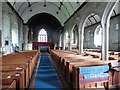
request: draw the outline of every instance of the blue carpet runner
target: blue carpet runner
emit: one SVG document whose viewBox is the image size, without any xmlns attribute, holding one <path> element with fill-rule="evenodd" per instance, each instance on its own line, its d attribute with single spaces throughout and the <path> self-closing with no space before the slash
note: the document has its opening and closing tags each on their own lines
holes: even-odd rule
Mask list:
<svg viewBox="0 0 120 90">
<path fill-rule="evenodd" d="M 38 65 L 38 70 L 36 76 L 35 85 L 34 83 L 34 88 L 36 89 L 40 88 L 38 89 L 50 89 L 61 90 L 58 82 L 57 75 L 57 74 L 55 70 L 50 61 L 49 55 L 47 54 L 48 55 L 43 54 L 42 56 L 41 54 L 40 60 L 39 67 Z"/>
</svg>

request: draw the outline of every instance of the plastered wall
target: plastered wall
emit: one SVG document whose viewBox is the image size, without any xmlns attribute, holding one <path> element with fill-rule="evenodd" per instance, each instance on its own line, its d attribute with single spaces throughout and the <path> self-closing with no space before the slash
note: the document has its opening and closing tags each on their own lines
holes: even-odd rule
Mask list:
<svg viewBox="0 0 120 90">
<path fill-rule="evenodd" d="M 11 49 L 11 44 L 17 44 L 19 46 L 20 50 L 22 50 L 23 36 L 23 22 L 18 16 L 15 12 L 13 12 L 9 5 L 7 3 L 3 2 L 2 3 L 2 46 L 4 49 L 5 45 L 5 44 L 6 39 L 9 43 L 9 48 L 11 51 L 10 47 Z"/>
</svg>

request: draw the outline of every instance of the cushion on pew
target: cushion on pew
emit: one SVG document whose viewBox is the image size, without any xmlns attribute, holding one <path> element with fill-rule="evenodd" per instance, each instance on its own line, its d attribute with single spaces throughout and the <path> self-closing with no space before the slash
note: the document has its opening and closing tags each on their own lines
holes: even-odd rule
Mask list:
<svg viewBox="0 0 120 90">
<path fill-rule="evenodd" d="M 80 67 L 79 70 L 80 74 L 92 73 L 105 72 L 109 70 L 109 66 L 107 65 L 103 65 L 101 66 L 92 66 L 84 67 Z"/>
<path fill-rule="evenodd" d="M 84 75 L 84 79 L 92 78 L 96 78 L 109 76 L 108 72 L 109 70 L 109 66 L 108 65 L 104 65 L 102 66 L 94 66 L 84 67 L 80 67 L 79 69 L 79 73 Z"/>
</svg>

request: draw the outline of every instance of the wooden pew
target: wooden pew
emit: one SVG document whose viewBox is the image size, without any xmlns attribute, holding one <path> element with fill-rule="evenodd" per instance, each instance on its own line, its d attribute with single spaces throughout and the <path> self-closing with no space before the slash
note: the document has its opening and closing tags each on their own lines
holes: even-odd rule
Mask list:
<svg viewBox="0 0 120 90">
<path fill-rule="evenodd" d="M 2 75 L 2 79 L 6 78 L 10 78 L 14 80 L 16 80 L 16 86 L 17 90 L 24 90 L 25 86 L 24 88 L 24 77 L 23 73 L 25 72 L 21 72 L 19 71 L 17 72 L 13 71 L 15 72 L 12 71 L 10 72 L 3 72 Z"/>
<path fill-rule="evenodd" d="M 11 78 L 2 78 L 1 82 L 2 80 L 2 87 L 1 85 L 2 90 L 7 90 L 5 89 L 10 90 L 12 89 L 13 90 L 17 90 L 16 82 L 17 81 Z"/>
<path fill-rule="evenodd" d="M 25 63 L 26 64 L 26 63 L 30 63 L 28 64 L 29 65 L 29 70 L 30 70 L 30 77 L 31 77 L 33 71 L 33 67 L 35 63 L 38 61 L 35 61 L 37 59 L 38 54 L 36 54 L 36 56 L 34 56 L 34 54 L 30 52 L 27 53 L 26 52 L 23 52 L 23 53 L 16 53 L 16 54 L 10 55 L 6 57 L 3 57 L 3 62 L 2 63 L 9 63 L 9 61 L 14 62 L 15 64 Z M 12 58 L 12 60 L 9 59 Z M 34 60 L 31 59 L 34 58 Z M 29 55 L 28 57 L 27 55 Z M 15 58 L 14 60 L 13 58 Z M 4 59 L 6 60 L 4 61 Z M 22 58 L 21 58 L 22 57 Z M 35 58 L 34 57 L 35 57 Z"/>
<path fill-rule="evenodd" d="M 22 64 L 16 65 L 18 64 L 10 64 L 8 65 L 3 65 L 2 67 L 2 71 L 1 72 L 5 74 L 7 73 L 9 76 L 9 73 L 13 72 L 11 73 L 19 73 L 23 76 L 24 80 L 23 82 L 25 82 L 23 84 L 25 85 L 23 85 L 26 89 L 29 83 L 29 73 L 28 64 L 26 64 L 26 66 Z"/>
<path fill-rule="evenodd" d="M 72 62 L 74 58 L 74 61 L 80 59 L 88 59 L 86 58 L 90 59 L 91 58 L 92 60 L 93 57 L 88 55 L 88 54 L 85 53 L 81 55 L 76 55 L 76 53 L 74 53 L 71 51 L 64 51 L 63 49 L 63 53 L 61 49 L 59 53 L 59 51 L 53 51 L 55 50 L 51 51 L 51 54 L 54 61 L 56 65 L 56 66 L 60 66 L 56 68 L 58 68 L 59 72 L 62 72 L 63 76 L 65 76 L 66 70 L 65 72 L 66 68 L 65 70 L 66 66 L 66 62 L 68 62 L 67 58 L 68 59 L 69 57 L 69 62 L 72 58 Z"/>
<path fill-rule="evenodd" d="M 91 58 L 92 60 L 92 57 L 90 56 L 84 56 L 84 57 L 81 55 L 75 55 L 75 57 L 66 57 L 62 58 L 61 63 L 59 64 L 61 67 L 61 71 L 64 72 L 63 75 L 65 77 L 69 77 L 65 75 L 67 74 L 67 69 L 68 67 L 70 62 L 80 62 L 85 60 L 86 58 L 86 60 Z"/>
<path fill-rule="evenodd" d="M 79 77 L 80 76 L 80 72 L 79 72 L 81 68 L 83 68 L 83 67 L 90 67 L 90 66 L 101 66 L 101 65 L 106 65 L 106 63 L 105 62 L 101 62 L 101 61 L 99 62 L 99 61 L 96 62 L 96 61 L 90 61 L 89 62 L 88 61 L 87 62 L 86 61 L 85 62 L 83 61 L 83 62 L 79 62 L 79 63 L 77 62 L 77 63 L 75 62 L 71 62 L 69 66 L 69 73 L 70 73 L 70 76 L 71 78 L 70 78 L 70 82 L 73 82 L 71 84 L 73 86 L 73 88 L 90 88 L 93 87 L 93 86 L 90 85 L 90 87 L 86 87 L 87 84 L 90 84 L 86 82 L 86 83 L 83 84 L 79 81 L 81 77 Z M 108 78 L 107 78 L 107 83 L 108 83 Z M 96 82 L 93 82 L 95 84 Z M 98 87 L 98 85 L 96 87 Z M 94 87 L 95 87 L 95 86 Z"/>
<path fill-rule="evenodd" d="M 69 53 L 68 55 L 68 51 L 63 51 L 63 53 L 61 49 L 60 52 L 57 50 L 51 50 L 51 52 L 50 52 L 55 64 L 57 65 L 55 66 L 59 66 L 62 61 L 61 61 L 63 57 L 66 57 L 72 54 Z M 61 66 L 56 68 L 58 68 L 60 71 L 61 67 Z M 61 54 L 61 52 L 62 52 L 62 53 Z"/>
<path fill-rule="evenodd" d="M 56 63 L 59 69 L 60 70 L 62 70 L 59 72 L 65 72 L 61 74 L 65 75 L 63 74 L 65 74 L 66 80 L 69 82 L 73 82 L 72 85 L 73 85 L 72 88 L 80 88 L 78 87 L 82 88 L 81 86 L 81 83 L 79 86 L 79 81 L 77 79 L 81 78 L 79 76 L 79 71 L 78 73 L 77 68 L 82 67 L 92 66 L 99 65 L 99 66 L 102 65 L 106 65 L 109 63 L 101 61 L 100 62 L 99 58 L 95 59 L 92 59 L 95 57 L 91 57 L 87 58 L 84 56 L 88 56 L 88 54 L 84 54 L 83 58 L 80 59 L 81 55 L 82 56 L 81 54 L 80 57 L 74 56 L 76 55 L 76 53 L 65 51 L 62 52 L 62 49 L 59 53 L 59 51 L 51 51 L 51 54 L 55 63 Z M 95 84 L 96 86 L 94 87 L 103 86 L 108 87 L 109 85 L 108 86 L 109 79 L 107 75 L 105 78 L 106 80 L 101 83 L 102 82 L 93 82 L 93 86 L 91 85 L 89 88 L 94 86 Z M 82 85 L 86 87 L 82 87 L 85 88 L 86 88 L 87 83 L 84 85 Z M 75 58 L 76 57 L 78 58 Z"/>
<path fill-rule="evenodd" d="M 5 64 L 10 65 L 12 66 L 14 64 L 18 65 L 19 66 L 15 68 L 24 68 L 25 72 L 24 70 L 25 74 L 23 75 L 27 78 L 25 78 L 26 83 L 25 87 L 27 87 L 29 82 L 29 80 L 31 77 L 31 63 L 29 62 L 24 62 L 25 60 L 22 61 L 22 59 L 20 57 L 19 60 L 17 59 L 19 61 L 14 60 L 16 61 L 14 61 L 13 57 L 12 60 L 9 59 L 9 61 L 7 59 L 7 62 L 2 62 L 4 66 Z M 24 65 L 24 67 L 21 67 L 20 64 Z M 11 71 L 10 67 L 9 69 L 8 67 L 8 71 Z M 4 72 L 4 67 L 3 70 Z M 11 61 L 11 64 L 10 62 Z"/>
<path fill-rule="evenodd" d="M 65 72 L 65 76 L 67 81 L 70 82 L 70 77 L 72 69 L 71 65 L 72 66 L 74 64 L 78 64 L 84 62 L 82 63 L 87 63 L 94 61 L 93 64 L 96 60 L 97 63 L 99 60 L 100 59 L 95 59 L 87 57 L 86 58 L 82 59 L 84 58 L 78 59 L 72 58 L 68 58 L 66 59 L 65 57 L 64 62 L 64 67 L 63 65 L 64 69 L 63 69 Z M 88 65 L 89 65 L 90 64 L 88 64 Z"/>
<path fill-rule="evenodd" d="M 83 52 L 89 55 L 93 56 L 93 58 L 101 58 L 101 52 L 100 52 L 96 50 L 97 51 L 92 50 L 94 51 L 91 50 L 89 51 L 85 51 Z M 107 59 L 112 60 L 119 60 L 120 59 L 119 52 L 111 51 L 109 51 L 109 58 Z"/>
<path fill-rule="evenodd" d="M 39 53 L 36 51 L 24 51 L 24 52 L 9 54 L 2 57 L 2 64 L 0 64 L 1 65 L 3 66 L 2 71 L 1 70 L 0 72 L 2 72 L 2 74 L 6 75 L 12 74 L 11 76 L 13 77 L 11 78 L 16 78 L 16 79 L 18 82 L 16 82 L 18 86 L 18 83 L 21 79 L 23 81 L 21 82 L 20 83 L 19 88 L 27 88 L 30 80 L 32 76 L 33 70 L 34 72 L 34 67 L 37 62 L 38 56 Z M 17 73 L 19 71 L 21 72 L 19 72 L 21 76 L 19 77 L 14 76 L 13 74 Z M 20 71 L 21 70 L 23 71 Z M 12 70 L 12 73 L 11 72 Z"/>
</svg>

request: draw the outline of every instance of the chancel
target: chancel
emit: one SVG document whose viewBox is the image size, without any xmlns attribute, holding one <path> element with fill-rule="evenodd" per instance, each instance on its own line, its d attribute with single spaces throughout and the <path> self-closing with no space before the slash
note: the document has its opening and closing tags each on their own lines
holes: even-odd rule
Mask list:
<svg viewBox="0 0 120 90">
<path fill-rule="evenodd" d="M 76 90 L 85 89 L 96 90 L 100 89 L 105 90 L 120 90 L 120 0 L 99 0 L 101 1 L 93 0 L 21 0 L 1 0 L 0 3 L 0 90 L 29 90 L 33 89 L 38 90 L 50 89 L 63 90 Z"/>
</svg>

